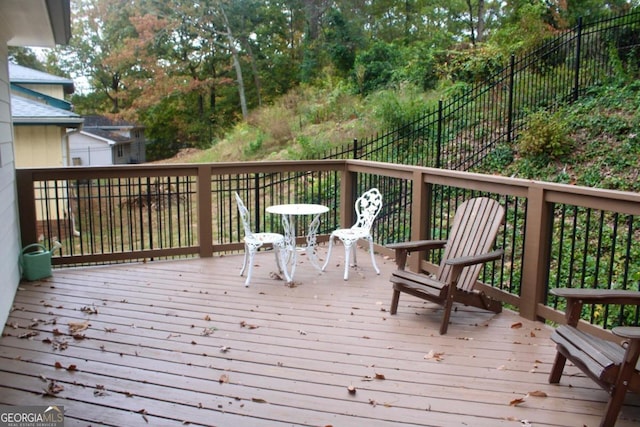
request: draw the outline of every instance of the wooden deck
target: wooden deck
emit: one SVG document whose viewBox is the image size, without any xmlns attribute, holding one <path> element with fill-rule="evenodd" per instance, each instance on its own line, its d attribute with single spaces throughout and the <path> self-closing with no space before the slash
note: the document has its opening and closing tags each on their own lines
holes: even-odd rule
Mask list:
<svg viewBox="0 0 640 427">
<path fill-rule="evenodd" d="M 447 335 L 438 335 L 440 308 L 403 294 L 397 316 L 388 315 L 392 289 L 388 279 L 394 262 L 380 258 L 381 276 L 376 276 L 365 253 L 358 256 L 362 266 L 351 274 L 348 282 L 342 281 L 341 248 L 336 248 L 336 262 L 322 275 L 302 259 L 296 270 L 295 286 L 289 287 L 272 275 L 275 265 L 271 253 L 258 254 L 251 287 L 246 288 L 238 274 L 242 257 L 238 256 L 55 270 L 53 279 L 22 284 L 0 343 L 0 405 L 64 405 L 66 426 L 163 426 L 196 425 L 219 426 L 513 426 L 597 426 L 608 395 L 573 368 L 559 386 L 546 383 L 555 352 L 548 326 L 523 320 L 509 310 L 497 315 L 458 306 Z M 629 394 L 618 425 L 635 426 L 640 418 L 640 398 Z"/>
</svg>

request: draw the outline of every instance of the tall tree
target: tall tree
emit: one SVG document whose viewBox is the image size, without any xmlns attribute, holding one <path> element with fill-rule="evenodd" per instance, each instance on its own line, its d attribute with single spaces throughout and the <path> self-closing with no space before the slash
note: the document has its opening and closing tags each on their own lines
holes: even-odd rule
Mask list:
<svg viewBox="0 0 640 427">
<path fill-rule="evenodd" d="M 72 37 L 69 46 L 58 48 L 58 55 L 61 67 L 69 72 L 72 77 L 86 79 L 94 90 L 103 94 L 110 102 L 109 111 L 116 113 L 121 109 L 120 103 L 121 79 L 130 69 L 130 64 L 123 62 L 110 62 L 105 60 L 111 55 L 122 47 L 123 41 L 132 34 L 134 30 L 129 20 L 130 16 L 135 13 L 130 2 L 119 0 L 76 0 L 73 4 L 73 26 Z"/>
</svg>

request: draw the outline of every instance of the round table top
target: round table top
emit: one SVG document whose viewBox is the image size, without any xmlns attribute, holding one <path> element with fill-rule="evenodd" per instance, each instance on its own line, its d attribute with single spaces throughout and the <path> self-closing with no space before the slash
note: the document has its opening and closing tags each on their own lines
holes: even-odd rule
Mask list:
<svg viewBox="0 0 640 427">
<path fill-rule="evenodd" d="M 329 211 L 329 208 L 326 206 L 318 204 L 283 204 L 279 205 L 275 205 L 267 207 L 266 210 L 268 213 L 284 215 L 308 215 L 321 214 Z"/>
</svg>

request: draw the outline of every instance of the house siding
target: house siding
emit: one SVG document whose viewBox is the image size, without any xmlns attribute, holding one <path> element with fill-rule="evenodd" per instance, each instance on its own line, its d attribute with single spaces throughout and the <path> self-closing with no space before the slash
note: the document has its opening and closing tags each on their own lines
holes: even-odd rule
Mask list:
<svg viewBox="0 0 640 427">
<path fill-rule="evenodd" d="M 3 237 L 0 246 L 0 325 L 4 325 L 8 317 L 20 279 L 19 263 L 20 241 L 18 233 L 19 227 L 15 178 L 15 166 L 13 146 L 13 135 L 11 121 L 10 96 L 7 59 L 8 55 L 7 42 L 9 36 L 0 29 L 0 201 L 0 232 Z"/>
<path fill-rule="evenodd" d="M 105 141 L 98 140 L 94 138 L 80 133 L 76 133 L 69 136 L 71 164 L 75 166 L 96 166 L 113 165 L 113 160 L 112 147 Z"/>
<path fill-rule="evenodd" d="M 59 84 L 54 85 L 40 84 L 26 84 L 20 83 L 19 86 L 29 89 L 34 91 L 57 99 L 64 100 L 64 91 L 63 87 Z M 23 93 L 22 96 L 26 96 Z"/>
<path fill-rule="evenodd" d="M 17 167 L 47 167 L 68 166 L 69 164 L 67 157 L 68 150 L 66 149 L 67 139 L 64 133 L 64 129 L 58 126 L 14 126 L 15 140 L 15 161 Z M 52 141 L 57 141 L 57 144 L 53 144 Z"/>
</svg>

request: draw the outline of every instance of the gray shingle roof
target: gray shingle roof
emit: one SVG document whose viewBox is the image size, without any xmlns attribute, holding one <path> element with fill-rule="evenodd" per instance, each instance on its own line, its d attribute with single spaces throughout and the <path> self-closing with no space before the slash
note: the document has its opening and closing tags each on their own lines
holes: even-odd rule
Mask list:
<svg viewBox="0 0 640 427">
<path fill-rule="evenodd" d="M 72 94 L 75 90 L 73 80 L 65 77 L 56 76 L 51 74 L 15 64 L 9 62 L 9 75 L 10 83 L 17 84 L 27 84 L 36 85 L 40 84 L 55 85 L 61 85 L 66 94 Z"/>
<path fill-rule="evenodd" d="M 99 129 L 100 128 L 83 127 L 84 134 L 89 134 L 93 135 L 109 140 L 113 141 L 114 143 L 129 142 L 133 139 L 130 137 L 123 136 L 115 132 L 107 130 Z"/>
<path fill-rule="evenodd" d="M 15 83 L 42 84 L 50 84 L 73 85 L 73 80 L 63 77 L 56 76 L 51 74 L 15 64 L 9 62 L 9 74 L 10 82 Z"/>
<path fill-rule="evenodd" d="M 65 125 L 73 127 L 77 127 L 81 125 L 84 119 L 76 113 L 57 108 L 13 94 L 11 96 L 12 119 L 15 124 L 52 124 Z"/>
</svg>

